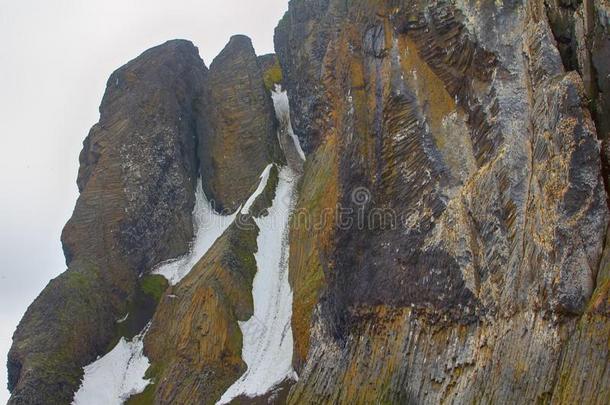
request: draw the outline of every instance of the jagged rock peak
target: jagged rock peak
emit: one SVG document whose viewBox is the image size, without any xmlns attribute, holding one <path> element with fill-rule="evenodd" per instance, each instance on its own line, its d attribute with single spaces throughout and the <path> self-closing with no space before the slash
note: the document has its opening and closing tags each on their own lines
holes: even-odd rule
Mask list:
<svg viewBox="0 0 610 405">
<path fill-rule="evenodd" d="M 257 181 L 260 174 L 269 163 L 282 161 L 283 157 L 277 139 L 277 125 L 269 92 L 265 87 L 263 74 L 250 39 L 242 35 L 237 35 L 232 37 L 226 46 L 210 65 L 206 115 L 208 119 L 207 133 L 200 141 L 199 154 L 202 167 L 201 169 L 205 193 L 214 203 L 216 209 L 220 211 L 234 211 L 247 199 L 250 189 Z"/>
<path fill-rule="evenodd" d="M 235 57 L 235 53 L 242 53 L 249 56 L 253 55 L 256 56 L 256 55 L 251 39 L 247 36 L 242 34 L 238 34 L 230 37 L 228 42 L 220 53 L 216 56 L 212 62 L 212 65 L 216 64 L 220 64 L 227 63 L 227 59 L 231 60 Z"/>
<path fill-rule="evenodd" d="M 83 367 L 101 354 L 122 334 L 140 330 L 152 316 L 155 305 L 142 290 L 142 285 L 161 284 L 158 279 L 139 276 L 147 273 L 158 263 L 186 252 L 193 235 L 192 214 L 194 203 L 194 187 L 198 172 L 196 146 L 202 119 L 199 103 L 206 81 L 207 70 L 195 47 L 188 41 L 176 40 L 150 49 L 114 72 L 110 77 L 100 109 L 100 121 L 93 126 L 83 145 L 77 182 L 80 193 L 75 209 L 61 236 L 68 269 L 48 285 L 27 310 L 14 335 L 9 357 L 9 387 L 12 392 L 10 404 L 69 403 L 79 383 Z M 128 321 L 120 329 L 115 321 L 131 312 Z"/>
<path fill-rule="evenodd" d="M 101 108 L 101 116 L 84 143 L 78 182 L 82 194 L 62 237 L 69 269 L 49 284 L 28 310 L 16 332 L 9 358 L 10 404 L 68 404 L 87 363 L 109 351 L 120 335 L 128 338 L 148 324 L 143 342 L 151 382 L 131 403 L 214 403 L 222 397 L 250 403 L 547 403 L 607 403 L 610 396 L 610 252 L 608 195 L 610 11 L 607 0 L 506 2 L 291 0 L 274 38 L 277 54 L 257 57 L 249 37 L 235 35 L 207 70 L 191 43 L 175 40 L 147 51 L 111 75 Z M 213 229 L 196 226 L 206 243 L 189 250 L 195 184 L 199 209 L 210 201 L 218 211 L 232 211 Z M 164 262 L 185 267 L 171 286 L 148 273 L 158 263 L 188 251 L 187 260 Z M 277 337 L 295 343 L 278 358 L 270 348 Z M 288 277 L 291 304 L 271 298 Z M 294 132 L 301 139 L 308 159 L 288 150 Z M 252 371 L 274 359 L 279 378 Z M 273 94 L 280 122 L 276 122 L 269 90 L 279 82 L 288 92 Z M 297 161 L 294 174 L 270 162 Z M 291 324 L 277 323 L 280 308 Z M 259 312 L 264 302 L 274 302 L 273 310 Z M 219 217 L 208 204 L 202 212 Z M 271 223 L 281 217 L 283 232 Z"/>
</svg>

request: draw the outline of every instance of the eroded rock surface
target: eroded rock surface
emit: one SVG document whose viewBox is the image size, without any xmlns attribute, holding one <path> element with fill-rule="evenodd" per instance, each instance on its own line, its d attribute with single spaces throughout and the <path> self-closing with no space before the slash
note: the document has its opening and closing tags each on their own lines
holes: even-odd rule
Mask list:
<svg viewBox="0 0 610 405">
<path fill-rule="evenodd" d="M 238 35 L 231 38 L 228 44 L 214 60 L 210 67 L 208 96 L 207 98 L 208 134 L 201 139 L 199 150 L 202 168 L 204 190 L 218 211 L 234 212 L 248 197 L 251 186 L 256 183 L 259 175 L 270 162 L 281 162 L 283 158 L 277 139 L 277 127 L 269 92 L 265 87 L 262 71 L 249 38 Z"/>
<path fill-rule="evenodd" d="M 599 338 L 608 325 L 607 317 L 589 314 L 592 296 L 605 303 L 606 288 L 598 275 L 608 220 L 598 129 L 602 122 L 593 118 L 587 73 L 565 63 L 553 33 L 551 11 L 541 2 L 516 3 L 410 2 L 357 2 L 295 0 L 276 30 L 276 46 L 297 127 L 310 152 L 303 179 L 300 205 L 333 211 L 336 200 L 353 223 L 346 226 L 344 219 L 318 229 L 316 239 L 298 223 L 294 224 L 291 243 L 291 280 L 294 290 L 295 365 L 301 377 L 289 396 L 289 403 L 342 403 L 535 402 L 558 398 L 568 403 L 580 396 L 602 404 L 608 389 L 608 349 Z M 562 355 L 596 357 L 595 366 L 572 370 Z M 308 191 L 324 185 L 324 199 Z M 587 48 L 593 59 L 600 52 Z"/>
<path fill-rule="evenodd" d="M 85 365 L 108 350 L 119 334 L 135 334 L 153 317 L 143 348 L 152 365 L 145 376 L 154 382 L 128 404 L 215 403 L 246 370 L 240 323 L 253 315 L 252 281 L 255 277 L 258 227 L 252 217 L 265 216 L 277 186 L 277 167 L 249 213 L 241 213 L 185 277 L 167 290 L 144 276 L 159 262 L 186 253 L 193 235 L 192 213 L 197 177 L 217 211 L 234 212 L 252 195 L 268 163 L 289 164 L 300 175 L 289 240 L 289 279 L 292 290 L 293 365 L 299 381 L 288 379 L 258 398 L 235 397 L 235 403 L 351 404 L 388 403 L 607 403 L 610 396 L 610 263 L 608 189 L 610 62 L 610 9 L 606 0 L 501 2 L 292 0 L 274 35 L 277 55 L 256 56 L 249 38 L 235 35 L 207 71 L 190 42 L 172 41 L 148 51 L 110 76 L 99 119 L 84 144 L 78 180 L 81 196 L 62 237 L 69 269 L 51 283 L 31 306 L 16 332 L 8 363 L 11 404 L 69 403 Z M 278 83 L 288 90 L 292 123 L 308 158 L 303 162 L 283 117 L 279 133 L 270 93 Z M 139 314 L 123 328 L 115 324 L 126 312 Z"/>
<path fill-rule="evenodd" d="M 72 217 L 66 225 L 62 237 L 68 270 L 51 282 L 29 308 L 15 333 L 13 346 L 9 354 L 9 387 L 12 391 L 11 404 L 68 404 L 80 382 L 83 366 L 108 350 L 117 333 L 117 320 L 126 314 L 130 301 L 137 299 L 137 278 L 158 262 L 185 253 L 192 236 L 191 214 L 194 202 L 194 187 L 198 171 L 195 149 L 200 117 L 197 102 L 206 79 L 207 70 L 193 45 L 186 41 L 171 41 L 147 51 L 112 74 L 100 108 L 100 120 L 92 129 L 84 144 L 78 178 L 80 194 Z"/>
</svg>

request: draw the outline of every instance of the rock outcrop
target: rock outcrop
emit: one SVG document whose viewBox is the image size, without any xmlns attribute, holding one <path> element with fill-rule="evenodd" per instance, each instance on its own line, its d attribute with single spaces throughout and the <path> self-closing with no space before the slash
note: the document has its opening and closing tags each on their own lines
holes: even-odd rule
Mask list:
<svg viewBox="0 0 610 405">
<path fill-rule="evenodd" d="M 248 198 L 251 186 L 256 183 L 259 176 L 268 163 L 284 161 L 277 139 L 277 127 L 269 91 L 265 87 L 263 75 L 250 39 L 241 35 L 232 37 L 220 54 L 215 58 L 210 67 L 207 106 L 209 120 L 208 133 L 200 142 L 199 153 L 202 167 L 204 191 L 218 211 L 234 212 Z"/>
<path fill-rule="evenodd" d="M 68 270 L 51 282 L 29 308 L 15 333 L 13 346 L 9 354 L 9 389 L 13 392 L 9 404 L 64 404 L 70 402 L 82 375 L 82 367 L 107 350 L 116 337 L 118 319 L 123 317 L 137 294 L 138 277 L 148 271 L 157 263 L 185 252 L 193 233 L 191 217 L 194 201 L 194 187 L 198 174 L 196 151 L 200 115 L 197 102 L 206 80 L 207 70 L 193 45 L 186 41 L 171 41 L 147 51 L 112 74 L 100 108 L 100 119 L 84 142 L 78 179 L 80 194 L 72 217 L 66 225 L 62 237 Z"/>
<path fill-rule="evenodd" d="M 610 258 L 608 191 L 610 182 L 610 7 L 607 0 L 502 2 L 293 0 L 275 32 L 276 55 L 256 56 L 249 38 L 235 35 L 207 70 L 191 43 L 174 40 L 148 51 L 110 76 L 99 120 L 84 143 L 78 180 L 81 195 L 62 238 L 69 270 L 51 282 L 28 310 L 15 334 L 8 364 L 12 404 L 69 403 L 78 385 L 83 366 L 110 349 L 120 336 L 133 336 L 147 326 L 143 349 L 151 364 L 145 376 L 153 383 L 129 399 L 128 404 L 167 404 L 214 403 L 227 395 L 236 403 L 343 404 L 392 403 L 607 403 L 610 396 Z M 291 370 L 289 350 L 280 376 L 261 390 L 231 390 L 249 368 L 243 337 L 252 331 L 242 327 L 254 318 L 253 280 L 266 258 L 258 258 L 271 244 L 258 236 L 273 233 L 271 225 L 259 225 L 274 203 L 284 163 L 292 172 L 289 205 L 291 214 L 289 239 L 277 237 L 283 281 L 288 262 L 292 304 L 291 326 L 287 312 L 277 336 L 294 340 Z M 193 234 L 194 191 L 199 177 L 206 196 L 219 212 L 233 213 L 232 222 L 184 278 L 168 284 L 149 273 L 161 262 L 188 252 Z M 284 96 L 276 85 L 288 90 L 290 111 Z M 253 195 L 250 208 L 235 213 Z M 284 114 L 274 115 L 274 103 Z"/>
<path fill-rule="evenodd" d="M 100 108 L 100 119 L 84 142 L 77 182 L 80 194 L 72 217 L 66 225 L 62 237 L 68 270 L 50 283 L 30 307 L 16 331 L 8 362 L 11 404 L 69 403 L 83 375 L 82 367 L 110 349 L 120 336 L 131 337 L 140 332 L 150 320 L 167 284 L 162 277 L 148 275 L 159 263 L 186 254 L 193 238 L 193 212 L 196 183 L 200 177 L 208 198 L 218 211 L 233 211 L 244 203 L 259 181 L 260 174 L 269 163 L 284 161 L 276 133 L 277 127 L 269 91 L 265 88 L 263 75 L 249 38 L 235 35 L 208 71 L 191 42 L 181 40 L 171 41 L 147 51 L 112 74 Z M 236 253 L 231 244 L 223 258 Z M 244 290 L 241 299 L 247 300 L 248 290 Z M 127 322 L 116 323 L 127 315 Z M 235 349 L 239 360 L 239 344 Z"/>
<path fill-rule="evenodd" d="M 320 227 L 314 239 L 301 222 L 294 223 L 291 244 L 291 280 L 294 290 L 295 365 L 300 378 L 289 395 L 288 403 L 494 403 L 572 401 L 583 397 L 594 403 L 606 402 L 608 389 L 608 347 L 602 343 L 610 320 L 592 307 L 606 307 L 607 286 L 599 270 L 608 218 L 598 134 L 591 114 L 586 71 L 564 65 L 551 28 L 548 8 L 541 2 L 468 5 L 462 2 L 355 2 L 294 0 L 276 31 L 275 41 L 298 133 L 311 152 L 305 170 L 300 206 L 333 211 L 337 200 L 342 208 L 332 226 Z M 599 51 L 586 47 L 594 60 Z M 324 188 L 323 198 L 313 190 Z"/>
</svg>

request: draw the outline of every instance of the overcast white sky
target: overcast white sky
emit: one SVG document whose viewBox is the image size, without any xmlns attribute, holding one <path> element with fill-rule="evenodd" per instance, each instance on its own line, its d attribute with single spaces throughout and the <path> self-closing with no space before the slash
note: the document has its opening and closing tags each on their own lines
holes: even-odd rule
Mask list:
<svg viewBox="0 0 610 405">
<path fill-rule="evenodd" d="M 13 331 L 27 307 L 51 278 L 64 271 L 65 265 L 60 243 L 60 231 L 71 213 L 77 196 L 75 181 L 81 144 L 89 129 L 99 118 L 98 108 L 107 79 L 112 71 L 150 47 L 175 38 L 184 38 L 195 42 L 207 67 L 233 34 L 245 34 L 251 37 L 258 54 L 273 52 L 273 29 L 287 8 L 288 0 L 88 0 L 0 0 L 0 191 L 0 396 L 0 404 L 8 400 L 5 363 Z"/>
</svg>

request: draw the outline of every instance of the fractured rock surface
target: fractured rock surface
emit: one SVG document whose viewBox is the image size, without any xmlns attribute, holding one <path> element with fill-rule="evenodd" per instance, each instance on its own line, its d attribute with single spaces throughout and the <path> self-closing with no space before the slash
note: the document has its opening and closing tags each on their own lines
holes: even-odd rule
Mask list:
<svg viewBox="0 0 610 405">
<path fill-rule="evenodd" d="M 391 217 L 359 227 L 326 227 L 313 243 L 297 224 L 291 244 L 291 279 L 294 290 L 295 365 L 300 378 L 289 395 L 288 403 L 438 403 L 566 401 L 581 397 L 603 404 L 608 396 L 608 349 L 597 336 L 609 325 L 607 317 L 589 314 L 592 296 L 605 303 L 607 289 L 598 276 L 608 217 L 598 133 L 589 105 L 586 73 L 565 65 L 557 48 L 547 9 L 541 2 L 499 5 L 488 2 L 476 6 L 461 2 L 357 2 L 348 7 L 343 1 L 292 1 L 288 12 L 276 30 L 275 42 L 299 133 L 307 145 L 315 145 L 303 178 L 333 184 L 334 200 L 301 192 L 302 206 L 325 204 L 330 210 L 334 201 L 369 220 L 380 213 Z M 599 366 L 571 369 L 561 354 L 575 358 L 577 350 Z M 579 323 L 591 329 L 574 338 Z M 354 198 L 362 188 L 367 194 L 364 200 Z M 576 350 L 574 339 L 586 346 Z"/>
<path fill-rule="evenodd" d="M 253 317 L 252 283 L 257 271 L 257 219 L 265 216 L 277 189 L 277 165 L 298 163 L 296 206 L 290 222 L 288 276 L 293 295 L 291 329 L 294 338 L 293 365 L 299 381 L 285 380 L 264 396 L 234 398 L 237 403 L 345 404 L 394 403 L 607 403 L 610 396 L 610 246 L 607 242 L 610 114 L 610 9 L 607 0 L 523 2 L 293 0 L 275 32 L 276 55 L 256 56 L 249 38 L 235 35 L 207 70 L 191 43 L 175 40 L 149 50 L 111 75 L 101 108 L 101 116 L 84 143 L 78 180 L 81 195 L 62 237 L 69 270 L 51 282 L 27 311 L 16 332 L 8 363 L 11 404 L 69 403 L 82 375 L 82 367 L 108 351 L 124 332 L 115 321 L 141 307 L 128 329 L 132 336 L 151 320 L 143 345 L 151 364 L 145 376 L 154 382 L 127 403 L 214 403 L 246 372 L 240 323 Z M 156 286 L 158 302 L 142 296 L 151 289 L 147 276 L 159 263 L 186 253 L 193 236 L 192 210 L 197 179 L 218 211 L 235 212 L 257 188 L 260 174 L 274 162 L 268 183 L 247 214 L 241 213 L 184 278 L 166 290 L 167 283 Z M 271 92 L 278 83 L 288 92 L 291 120 L 274 118 Z M 304 163 L 297 152 L 285 127 L 290 121 L 307 157 Z"/>
<path fill-rule="evenodd" d="M 170 41 L 146 52 L 111 74 L 100 109 L 100 120 L 92 129 L 84 144 L 78 178 L 80 194 L 72 217 L 66 225 L 62 237 L 68 270 L 51 282 L 29 308 L 17 329 L 9 356 L 9 387 L 12 391 L 11 404 L 64 404 L 70 401 L 82 375 L 82 367 L 107 350 L 115 336 L 117 319 L 123 317 L 130 301 L 135 299 L 138 276 L 160 261 L 185 253 L 192 235 L 191 213 L 194 202 L 194 187 L 197 174 L 195 149 L 199 116 L 196 103 L 207 73 L 195 47 L 188 41 Z"/>
</svg>

